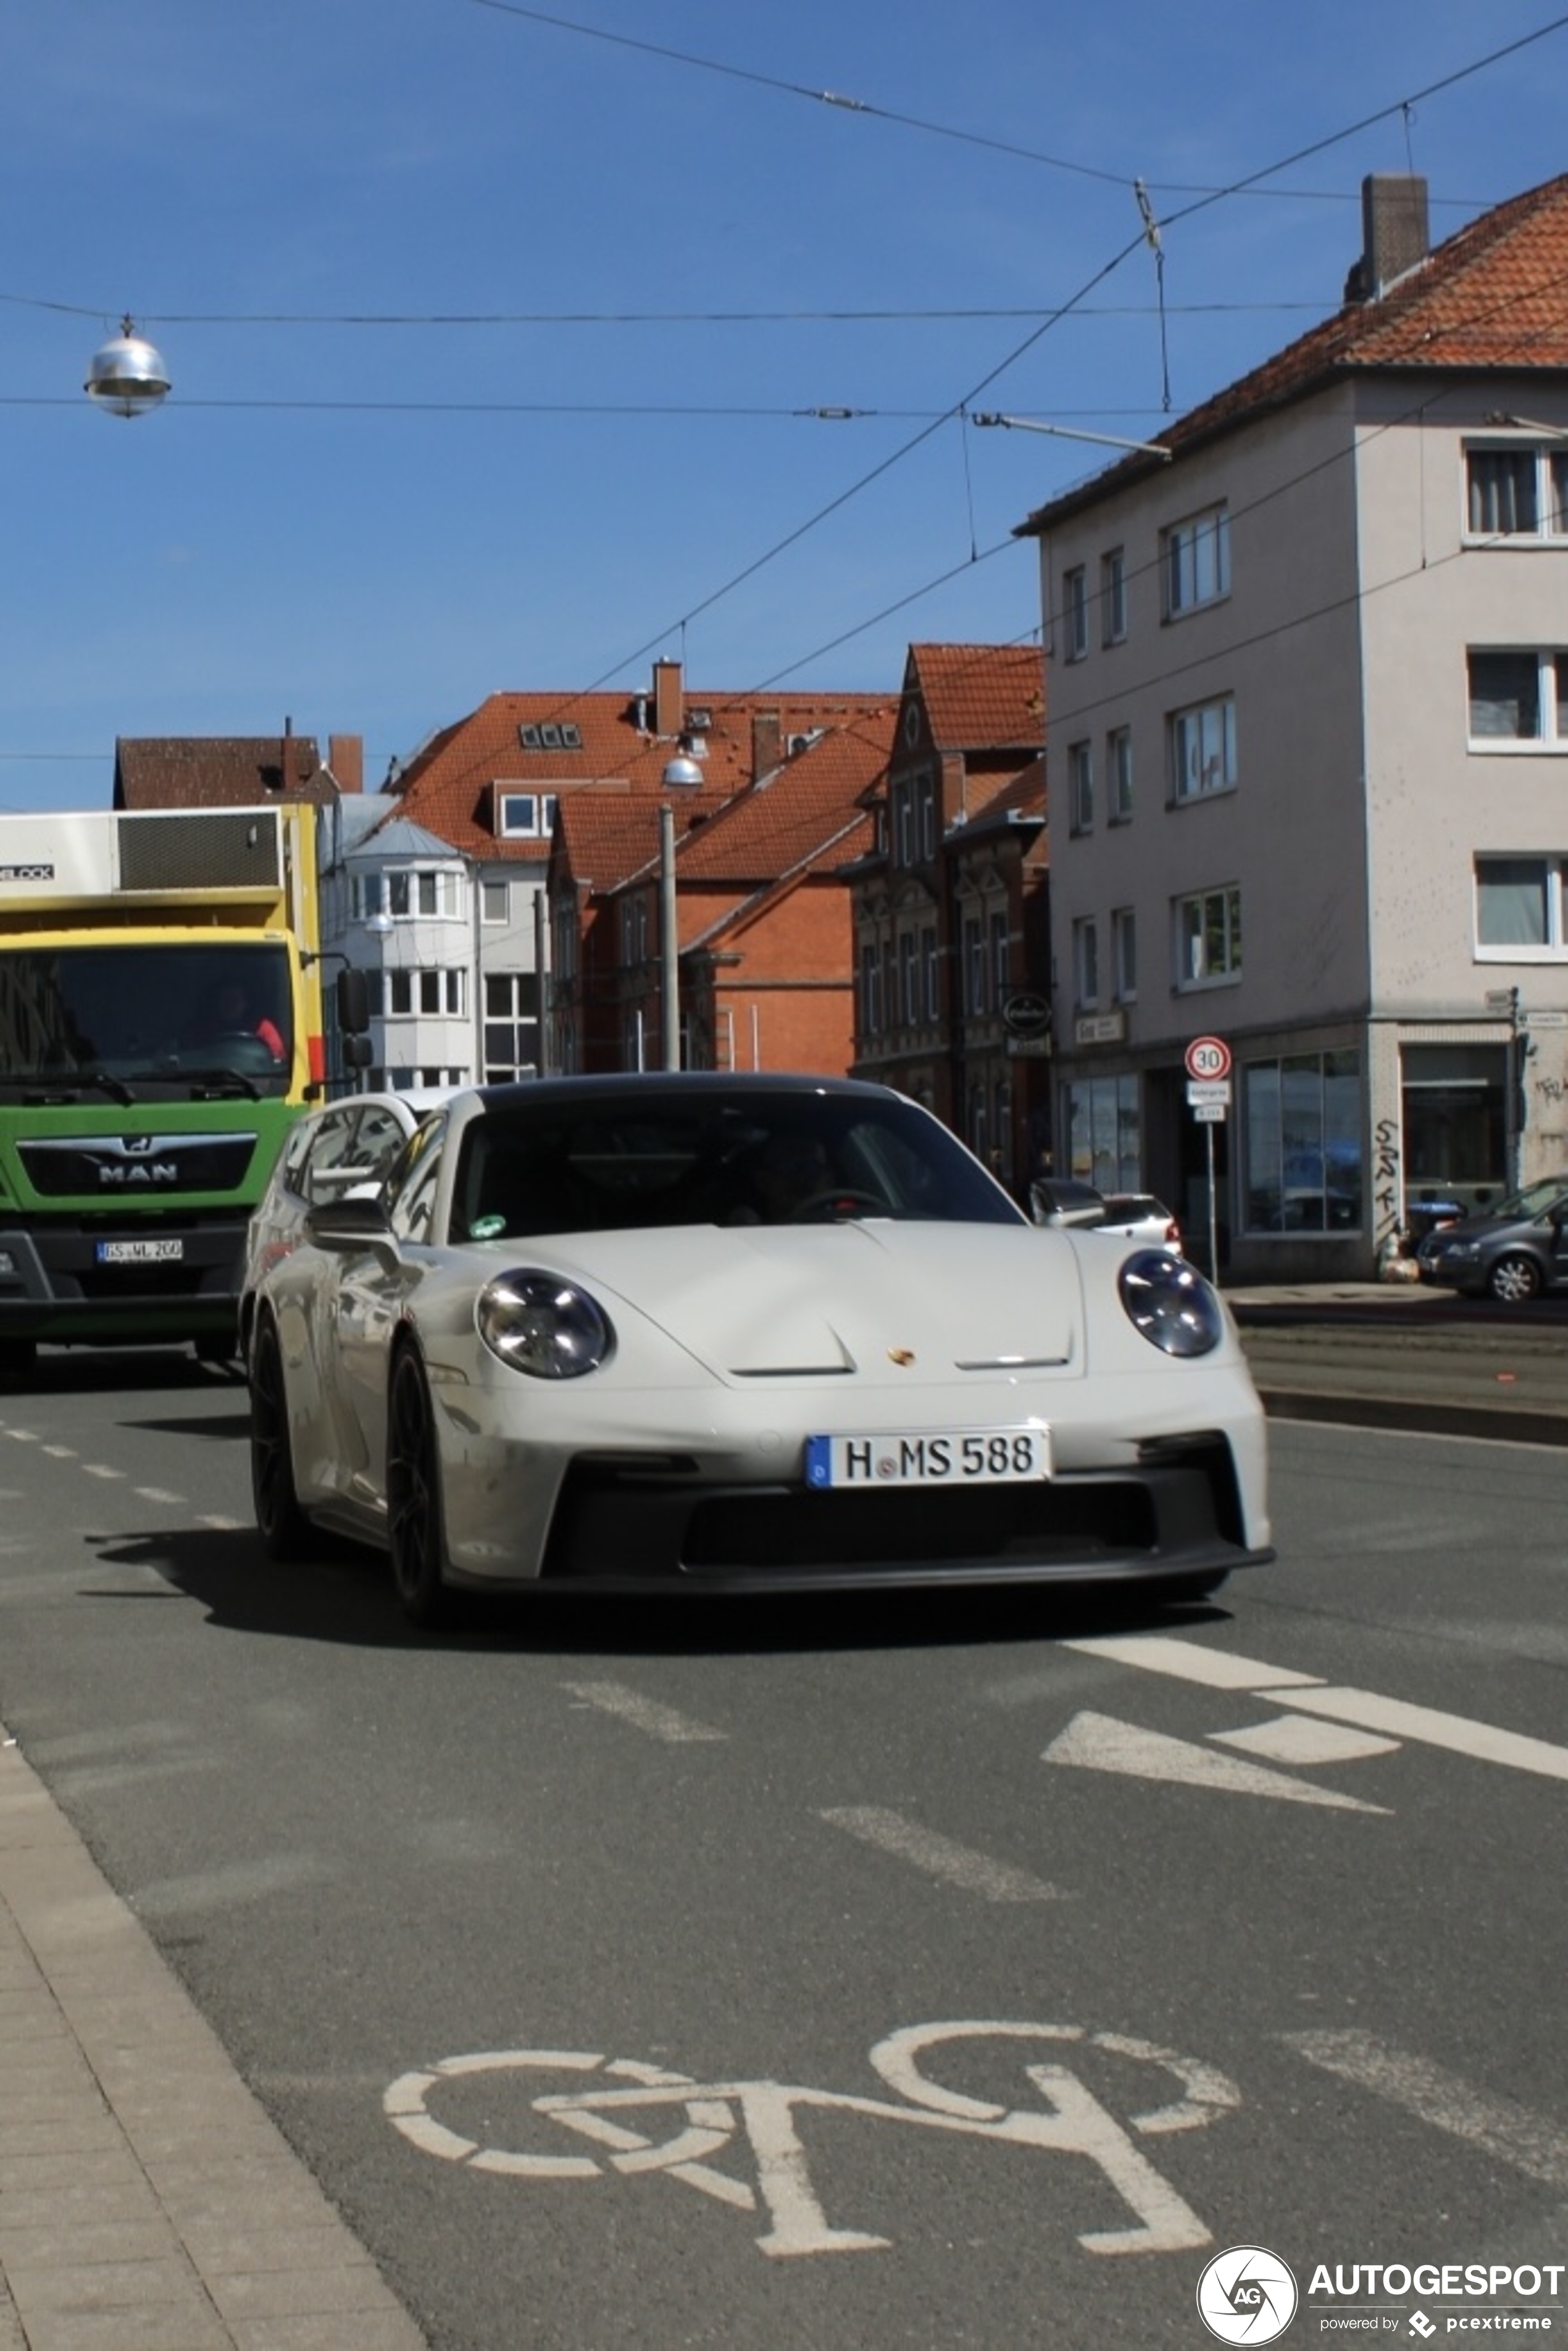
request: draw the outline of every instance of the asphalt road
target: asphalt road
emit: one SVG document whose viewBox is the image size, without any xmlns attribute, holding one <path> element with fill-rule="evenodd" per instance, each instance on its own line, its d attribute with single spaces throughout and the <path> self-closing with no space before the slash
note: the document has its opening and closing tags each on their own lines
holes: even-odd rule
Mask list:
<svg viewBox="0 0 1568 2351">
<path fill-rule="evenodd" d="M 1273 1446 L 1279 1565 L 1234 1581 L 1217 1606 L 1152 1620 L 1019 1595 L 488 1612 L 442 1642 L 401 1626 L 374 1560 L 347 1552 L 293 1572 L 266 1569 L 246 1522 L 242 1394 L 171 1356 L 85 1373 L 78 1363 L 0 1409 L 0 1714 L 438 2351 L 1000 2346 L 1194 2344 L 1197 2280 L 1218 2248 L 1272 2248 L 1306 2285 L 1318 2262 L 1547 2262 L 1560 2256 L 1568 2184 L 1568 2048 L 1561 1978 L 1565 1613 L 1563 1457 L 1551 1447 L 1278 1423 Z M 1379 2299 L 1316 2300 L 1309 2331 Z"/>
</svg>

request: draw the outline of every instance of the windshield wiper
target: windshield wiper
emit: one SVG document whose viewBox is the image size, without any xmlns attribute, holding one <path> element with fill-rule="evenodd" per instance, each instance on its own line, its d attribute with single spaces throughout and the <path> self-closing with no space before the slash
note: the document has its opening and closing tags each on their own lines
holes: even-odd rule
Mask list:
<svg viewBox="0 0 1568 2351">
<path fill-rule="evenodd" d="M 120 1104 L 130 1106 L 137 1102 L 138 1096 L 124 1081 L 110 1073 L 101 1071 L 76 1070 L 67 1073 L 40 1072 L 33 1081 L 38 1091 L 29 1091 L 26 1097 L 28 1102 L 42 1105 L 77 1101 L 83 1091 L 95 1090 L 105 1092 Z"/>
<path fill-rule="evenodd" d="M 225 1065 L 220 1065 L 210 1069 L 181 1071 L 180 1075 L 191 1087 L 193 1094 L 210 1099 L 238 1092 L 256 1101 L 263 1100 L 263 1088 L 247 1073 Z"/>
</svg>

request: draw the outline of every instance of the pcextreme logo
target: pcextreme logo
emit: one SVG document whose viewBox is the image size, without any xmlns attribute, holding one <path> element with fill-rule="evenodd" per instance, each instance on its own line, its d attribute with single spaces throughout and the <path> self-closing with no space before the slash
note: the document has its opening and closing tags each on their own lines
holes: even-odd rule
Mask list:
<svg viewBox="0 0 1568 2351">
<path fill-rule="evenodd" d="M 1225 2344 L 1260 2346 L 1273 2343 L 1291 2323 L 1297 2307 L 1298 2287 L 1289 2265 L 1268 2249 L 1237 2245 L 1218 2255 L 1206 2265 L 1198 2283 L 1197 2296 L 1198 2313 L 1208 2332 Z"/>
</svg>

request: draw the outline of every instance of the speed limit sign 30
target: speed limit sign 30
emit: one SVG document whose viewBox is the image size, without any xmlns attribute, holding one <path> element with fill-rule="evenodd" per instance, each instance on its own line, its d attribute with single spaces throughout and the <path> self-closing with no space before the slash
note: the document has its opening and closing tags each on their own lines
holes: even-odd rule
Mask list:
<svg viewBox="0 0 1568 2351">
<path fill-rule="evenodd" d="M 1185 1065 L 1188 1076 L 1196 1081 L 1216 1081 L 1227 1079 L 1231 1072 L 1232 1060 L 1229 1045 L 1217 1036 L 1202 1036 L 1191 1041 L 1186 1050 Z"/>
</svg>

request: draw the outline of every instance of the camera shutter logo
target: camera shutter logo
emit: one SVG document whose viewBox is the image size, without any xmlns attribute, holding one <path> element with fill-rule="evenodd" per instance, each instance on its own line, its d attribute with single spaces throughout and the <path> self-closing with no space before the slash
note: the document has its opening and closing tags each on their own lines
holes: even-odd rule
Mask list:
<svg viewBox="0 0 1568 2351">
<path fill-rule="evenodd" d="M 1274 2342 L 1290 2325 L 1297 2307 L 1298 2289 L 1292 2272 L 1276 2254 L 1260 2247 L 1235 2246 L 1214 2257 L 1202 2273 L 1197 2293 L 1198 2313 L 1209 2333 L 1226 2344 L 1257 2346 Z"/>
</svg>

